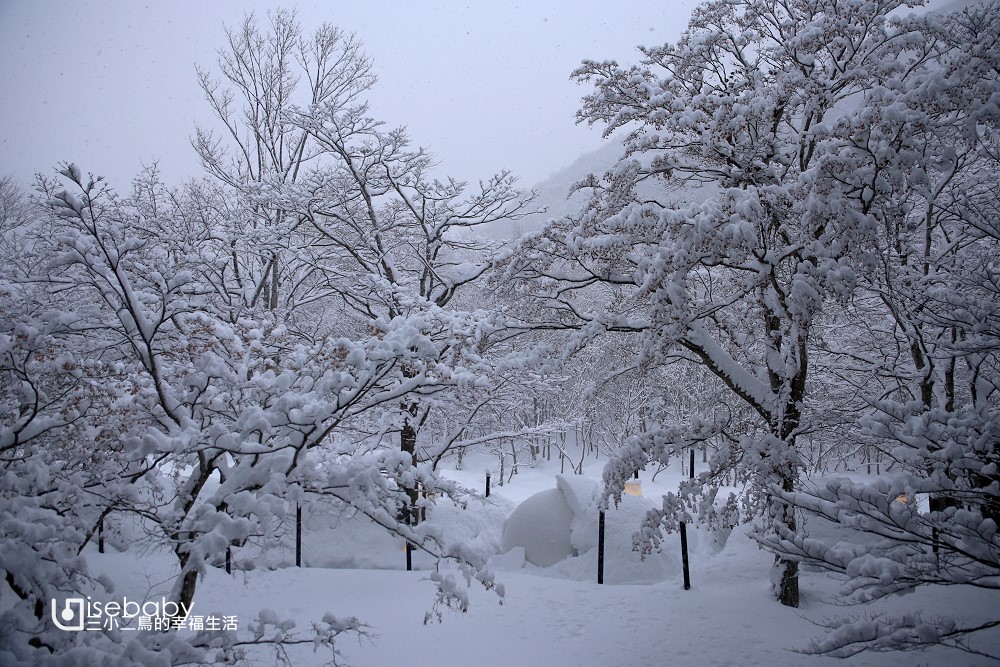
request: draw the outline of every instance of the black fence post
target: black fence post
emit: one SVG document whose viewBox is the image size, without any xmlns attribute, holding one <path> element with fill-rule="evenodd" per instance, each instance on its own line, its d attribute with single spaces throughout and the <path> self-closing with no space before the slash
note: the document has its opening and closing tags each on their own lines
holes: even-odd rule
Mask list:
<svg viewBox="0 0 1000 667">
<path fill-rule="evenodd" d="M 302 515 L 301 504 L 297 502 L 296 511 L 296 567 L 302 567 Z"/>
<path fill-rule="evenodd" d="M 491 486 L 491 474 L 487 470 L 486 474 L 485 495 L 487 498 L 490 496 Z"/>
<path fill-rule="evenodd" d="M 682 557 L 683 578 L 684 584 L 684 590 L 689 590 L 691 586 L 690 579 L 689 561 L 686 523 L 682 521 L 680 524 L 680 534 Z"/>
<path fill-rule="evenodd" d="M 227 574 L 232 574 L 232 567 L 231 563 L 232 559 L 231 547 L 227 546 L 225 558 L 225 569 Z"/>
<path fill-rule="evenodd" d="M 415 515 L 416 519 L 415 523 L 426 522 L 427 502 L 428 495 L 423 489 L 422 484 L 418 484 L 418 498 L 424 502 L 418 506 Z"/>
<path fill-rule="evenodd" d="M 597 584 L 604 584 L 604 566 L 605 544 L 605 511 L 599 511 L 598 560 L 598 565 Z"/>
<path fill-rule="evenodd" d="M 679 526 L 681 543 L 684 590 L 690 590 L 691 586 L 690 575 L 688 544 L 687 537 L 686 522 L 681 521 Z M 689 467 L 689 479 L 694 479 L 694 468 L 695 452 L 693 446 L 690 450 Z"/>
<path fill-rule="evenodd" d="M 104 523 L 104 518 L 103 514 L 100 518 L 98 528 L 98 549 L 101 554 L 105 553 Z"/>
<path fill-rule="evenodd" d="M 412 557 L 413 547 L 411 543 L 407 540 L 405 548 L 406 558 L 406 571 L 412 571 Z"/>
</svg>

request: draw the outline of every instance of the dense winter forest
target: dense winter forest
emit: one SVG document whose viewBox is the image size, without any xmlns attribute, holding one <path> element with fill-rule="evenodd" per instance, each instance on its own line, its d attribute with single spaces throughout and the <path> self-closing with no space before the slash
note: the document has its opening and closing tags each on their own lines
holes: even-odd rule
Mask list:
<svg viewBox="0 0 1000 667">
<path fill-rule="evenodd" d="M 32 185 L 0 180 L 0 524 L 0 663 L 7 665 L 177 665 L 240 661 L 262 646 L 282 657 L 297 643 L 329 649 L 367 628 L 353 617 L 326 615 L 296 630 L 269 611 L 228 629 L 66 632 L 57 624 L 56 601 L 110 594 L 112 582 L 88 569 L 98 541 L 121 525 L 140 526 L 120 548 L 170 554 L 173 617 L 197 601 L 209 571 L 246 567 L 261 543 L 286 538 L 306 501 L 365 517 L 424 558 L 437 589 L 427 606 L 467 610 L 477 588 L 504 597 L 503 579 L 491 565 L 497 547 L 474 534 L 446 535 L 427 515 L 483 499 L 450 473 L 485 462 L 495 488 L 542 464 L 572 476 L 588 458 L 603 461 L 602 507 L 614 508 L 630 478 L 697 460 L 697 465 L 630 527 L 638 553 L 654 554 L 685 524 L 724 540 L 738 526 L 773 557 L 773 567 L 742 574 L 771 580 L 771 605 L 800 606 L 802 571 L 831 573 L 857 605 L 825 620 L 808 652 L 839 656 L 944 647 L 959 660 L 1000 657 L 1000 429 L 1000 13 L 995 3 L 921 14 L 901 0 L 711 0 L 696 10 L 679 42 L 641 49 L 635 65 L 586 60 L 572 76 L 584 85 L 578 121 L 603 127 L 620 156 L 602 173 L 580 176 L 571 206 L 522 188 L 509 172 L 473 184 L 454 177 L 403 130 L 381 124 L 365 96 L 376 83 L 364 45 L 339 26 L 301 26 L 291 11 L 248 18 L 220 37 L 220 58 L 198 70 L 206 104 L 191 141 L 204 170 L 180 185 L 164 183 L 152 167 L 128 183 L 110 183 L 71 163 Z M 866 615 L 864 604 L 927 586 L 992 593 L 961 621 L 926 610 Z"/>
</svg>

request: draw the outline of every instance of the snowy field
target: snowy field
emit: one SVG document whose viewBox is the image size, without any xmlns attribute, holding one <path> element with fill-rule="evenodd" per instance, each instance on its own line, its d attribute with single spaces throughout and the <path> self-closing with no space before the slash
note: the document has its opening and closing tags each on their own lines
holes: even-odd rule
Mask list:
<svg viewBox="0 0 1000 667">
<path fill-rule="evenodd" d="M 596 548 L 596 514 L 587 507 L 573 507 L 593 517 L 573 516 L 573 541 L 581 551 L 547 568 L 525 563 L 520 547 L 494 557 L 491 564 L 506 593 L 501 604 L 497 595 L 474 584 L 467 614 L 446 610 L 441 621 L 423 622 L 434 601 L 434 585 L 426 578 L 434 563 L 415 553 L 416 571 L 406 573 L 403 543 L 361 518 L 307 510 L 303 569 L 295 568 L 290 533 L 279 548 L 234 556 L 238 569 L 231 575 L 213 568 L 199 585 L 192 614 L 238 615 L 241 629 L 265 607 L 307 629 L 329 611 L 339 617 L 355 616 L 370 627 L 371 639 L 341 638 L 337 645 L 342 663 L 360 666 L 432 665 L 439 667 L 475 665 L 479 667 L 677 665 L 985 665 L 991 663 L 945 649 L 914 653 L 862 654 L 844 661 L 795 653 L 824 631 L 814 624 L 834 616 L 881 611 L 920 610 L 962 619 L 964 612 L 994 602 L 962 587 L 922 590 L 866 608 L 837 606 L 838 582 L 825 573 L 803 572 L 801 608 L 784 608 L 772 599 L 768 575 L 771 557 L 746 536 L 747 527 L 738 527 L 722 546 L 705 533 L 691 531 L 691 590 L 683 591 L 678 535 L 670 535 L 663 551 L 644 562 L 628 547 L 640 513 L 661 492 L 676 488 L 680 470 L 666 470 L 653 481 L 643 473 L 644 500 L 626 497 L 621 508 L 607 513 L 606 585 L 596 584 Z M 428 516 L 448 534 L 477 539 L 498 552 L 503 551 L 503 524 L 519 503 L 538 492 L 557 488 L 558 465 L 554 462 L 516 474 L 511 483 L 494 487 L 490 499 L 470 503 L 467 508 L 439 505 Z M 125 527 L 125 552 L 110 548 L 102 556 L 92 544 L 87 555 L 92 573 L 107 575 L 115 584 L 115 598 L 148 599 L 168 592 L 174 562 L 170 554 L 144 552 Z M 482 472 L 490 460 L 468 456 L 464 470 L 447 473 L 465 486 L 483 490 Z M 306 645 L 288 648 L 286 658 L 294 665 L 328 665 L 329 651 Z M 579 497 L 598 484 L 573 476 L 569 483 Z M 276 664 L 274 650 L 260 650 L 251 664 Z M 588 458 L 584 478 L 600 479 L 601 463 Z M 991 637 L 994 652 L 1000 645 L 1000 632 Z"/>
</svg>

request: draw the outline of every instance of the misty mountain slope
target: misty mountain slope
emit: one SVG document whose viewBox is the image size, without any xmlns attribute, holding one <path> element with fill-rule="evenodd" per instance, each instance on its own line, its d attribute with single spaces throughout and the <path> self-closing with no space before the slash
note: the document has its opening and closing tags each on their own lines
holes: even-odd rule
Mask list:
<svg viewBox="0 0 1000 667">
<path fill-rule="evenodd" d="M 587 190 L 572 192 L 573 186 L 591 174 L 601 177 L 618 162 L 625 150 L 621 142 L 611 139 L 599 148 L 581 155 L 572 162 L 532 187 L 537 194 L 534 207 L 544 209 L 513 222 L 503 221 L 484 227 L 484 232 L 497 240 L 516 238 L 526 232 L 540 229 L 548 220 L 580 213 L 587 201 L 588 194 Z M 695 184 L 673 185 L 668 189 L 660 183 L 647 182 L 639 188 L 640 195 L 647 198 L 655 198 L 662 202 L 683 204 L 694 201 L 703 201 L 718 189 L 714 184 Z"/>
<path fill-rule="evenodd" d="M 547 220 L 579 212 L 587 200 L 587 192 L 571 192 L 572 186 L 592 173 L 600 175 L 606 172 L 617 161 L 624 149 L 620 143 L 610 139 L 598 149 L 582 154 L 571 163 L 553 173 L 548 177 L 530 188 L 538 194 L 533 207 L 544 211 L 531 214 L 514 222 L 504 221 L 482 228 L 486 233 L 497 239 L 505 239 L 516 238 L 525 232 L 540 229 Z"/>
</svg>

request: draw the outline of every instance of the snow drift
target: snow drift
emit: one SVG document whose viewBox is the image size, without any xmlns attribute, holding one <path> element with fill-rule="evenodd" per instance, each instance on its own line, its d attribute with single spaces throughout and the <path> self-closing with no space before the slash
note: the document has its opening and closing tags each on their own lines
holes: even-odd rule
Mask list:
<svg viewBox="0 0 1000 667">
<path fill-rule="evenodd" d="M 517 507 L 504 524 L 501 545 L 505 555 L 494 559 L 494 567 L 501 569 L 526 568 L 565 578 L 586 581 L 596 578 L 597 560 L 599 503 L 601 496 L 601 486 L 595 479 L 575 475 L 556 475 L 556 488 L 542 491 L 528 498 Z M 680 549 L 671 539 L 666 541 L 664 550 L 643 557 L 634 549 L 633 536 L 640 526 L 647 511 L 656 506 L 652 499 L 625 495 L 618 504 L 607 509 L 605 523 L 605 583 L 650 583 L 678 576 L 681 571 Z M 698 530 L 689 530 L 689 547 L 692 552 L 699 551 Z"/>
</svg>

